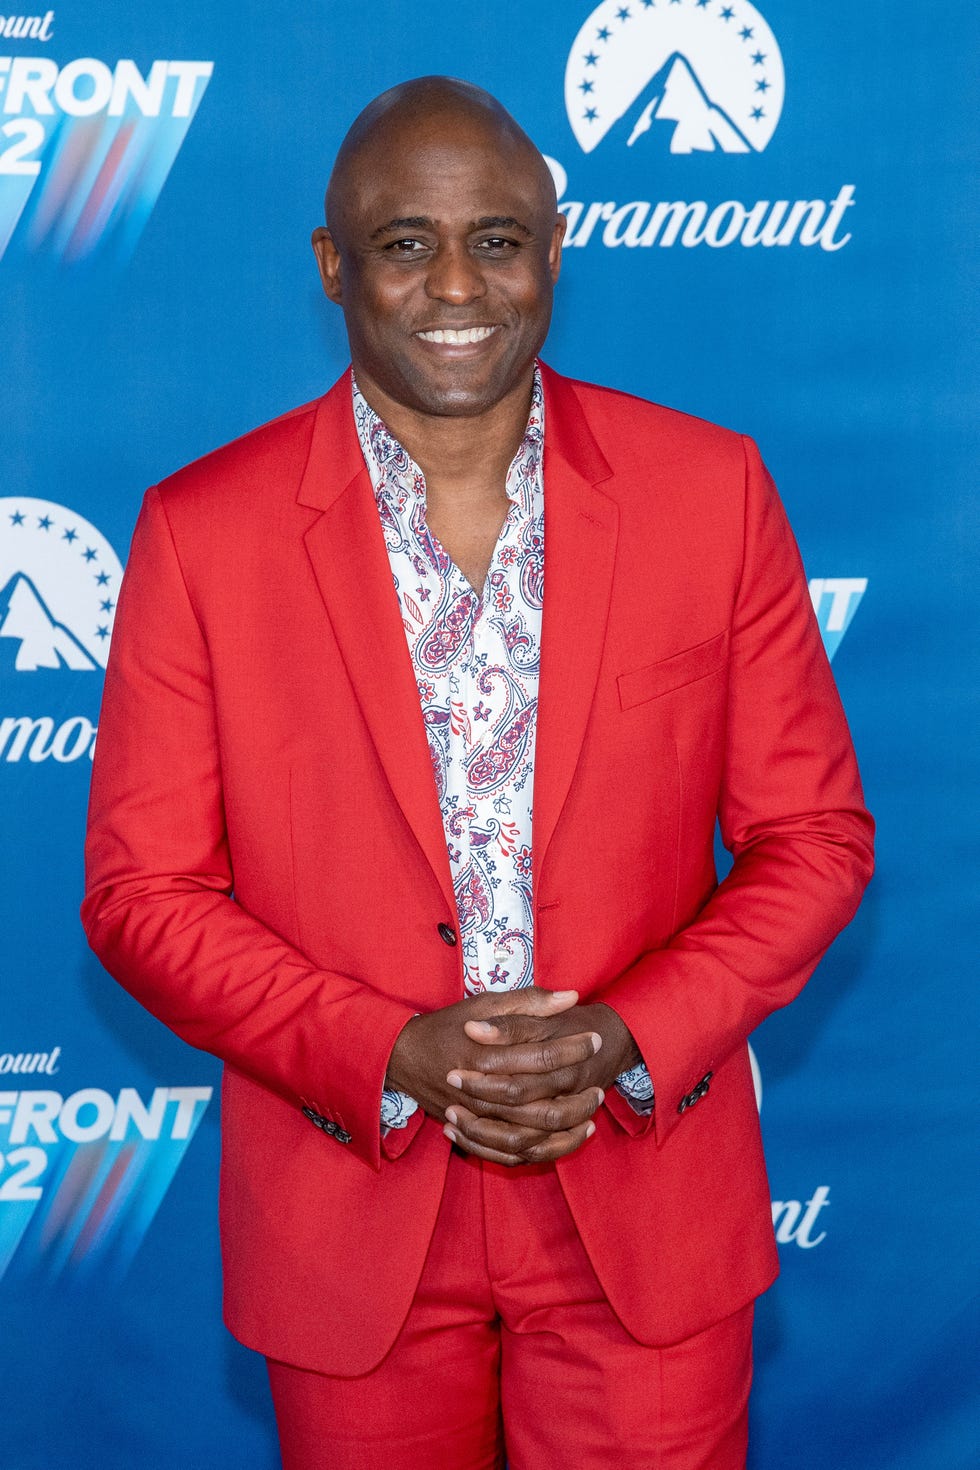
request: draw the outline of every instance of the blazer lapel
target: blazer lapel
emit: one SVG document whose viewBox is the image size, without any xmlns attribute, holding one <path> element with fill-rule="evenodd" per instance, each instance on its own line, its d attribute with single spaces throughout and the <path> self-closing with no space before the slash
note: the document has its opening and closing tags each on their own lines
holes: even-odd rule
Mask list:
<svg viewBox="0 0 980 1470">
<path fill-rule="evenodd" d="M 542 865 L 575 773 L 598 678 L 611 592 L 618 528 L 618 506 L 594 487 L 613 474 L 589 428 L 570 383 L 547 369 L 543 369 L 545 396 L 545 587 L 535 761 L 533 820 L 533 883 L 536 903 Z"/>
<path fill-rule="evenodd" d="M 391 789 L 439 882 L 451 915 L 456 910 L 444 832 L 415 678 L 369 474 L 363 460 L 351 410 L 349 372 L 321 402 L 316 415 L 309 456 L 297 500 L 322 512 L 303 536 L 312 567 L 359 704 Z"/>
</svg>

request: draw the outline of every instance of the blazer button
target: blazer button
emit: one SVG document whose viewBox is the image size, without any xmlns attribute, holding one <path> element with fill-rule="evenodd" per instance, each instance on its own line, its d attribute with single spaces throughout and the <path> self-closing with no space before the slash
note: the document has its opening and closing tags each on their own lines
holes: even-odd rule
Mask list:
<svg viewBox="0 0 980 1470">
<path fill-rule="evenodd" d="M 443 941 L 448 945 L 453 947 L 457 945 L 458 941 L 456 933 L 450 925 L 445 923 L 439 923 L 437 927 L 438 932 Z"/>
</svg>

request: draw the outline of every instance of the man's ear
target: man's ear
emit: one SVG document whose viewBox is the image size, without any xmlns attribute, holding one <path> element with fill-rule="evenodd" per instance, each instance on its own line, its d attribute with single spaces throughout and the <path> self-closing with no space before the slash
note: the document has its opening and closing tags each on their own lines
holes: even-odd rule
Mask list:
<svg viewBox="0 0 980 1470">
<path fill-rule="evenodd" d="M 556 219 L 549 251 L 549 264 L 553 283 L 557 282 L 560 273 L 563 241 L 565 236 L 568 224 L 567 216 L 559 212 Z"/>
<path fill-rule="evenodd" d="M 342 300 L 341 257 L 327 226 L 320 226 L 313 231 L 311 243 L 317 259 L 319 271 L 324 291 L 327 297 L 336 304 L 341 304 Z"/>
</svg>

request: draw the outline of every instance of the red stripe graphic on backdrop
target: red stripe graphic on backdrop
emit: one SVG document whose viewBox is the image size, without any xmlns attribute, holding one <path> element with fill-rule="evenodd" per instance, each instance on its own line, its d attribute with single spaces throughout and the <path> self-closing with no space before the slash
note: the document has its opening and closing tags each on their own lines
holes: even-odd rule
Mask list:
<svg viewBox="0 0 980 1470">
<path fill-rule="evenodd" d="M 74 1216 L 102 1165 L 105 1153 L 105 1144 L 90 1144 L 77 1149 L 51 1202 L 42 1227 L 40 1241 L 43 1250 L 53 1245 L 62 1237 L 70 1232 Z"/>
<path fill-rule="evenodd" d="M 52 168 L 44 183 L 31 233 L 35 245 L 40 245 L 55 228 L 62 214 L 68 210 L 78 177 L 84 170 L 99 142 L 103 126 L 98 120 L 76 121 L 68 126 L 69 130 L 57 155 Z"/>
<path fill-rule="evenodd" d="M 136 1150 L 136 1143 L 129 1143 L 120 1150 L 92 1206 L 71 1252 L 71 1259 L 76 1261 L 83 1257 L 92 1247 L 98 1244 L 104 1223 L 111 1223 L 112 1208 L 124 1183 Z"/>
<path fill-rule="evenodd" d="M 66 248 L 66 258 L 76 259 L 83 255 L 96 242 L 99 232 L 97 228 L 99 214 L 111 190 L 118 198 L 124 178 L 113 191 L 113 186 L 121 170 L 129 144 L 135 128 L 135 120 L 129 120 L 120 127 L 108 151 Z"/>
</svg>

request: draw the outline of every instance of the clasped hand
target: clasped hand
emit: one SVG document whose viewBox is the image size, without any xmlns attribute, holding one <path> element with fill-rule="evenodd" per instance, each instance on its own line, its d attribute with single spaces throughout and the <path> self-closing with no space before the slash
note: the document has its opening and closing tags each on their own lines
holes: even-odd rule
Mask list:
<svg viewBox="0 0 980 1470">
<path fill-rule="evenodd" d="M 503 1165 L 551 1161 L 576 1150 L 596 1130 L 592 1118 L 614 1078 L 640 1058 L 629 1030 L 613 1009 L 602 1004 L 579 1006 L 575 991 L 553 992 L 533 987 L 515 991 L 485 994 L 410 1020 L 397 1039 L 388 1065 L 387 1084 L 415 1098 L 428 1114 L 444 1122 L 447 1135 L 464 1151 Z"/>
</svg>

